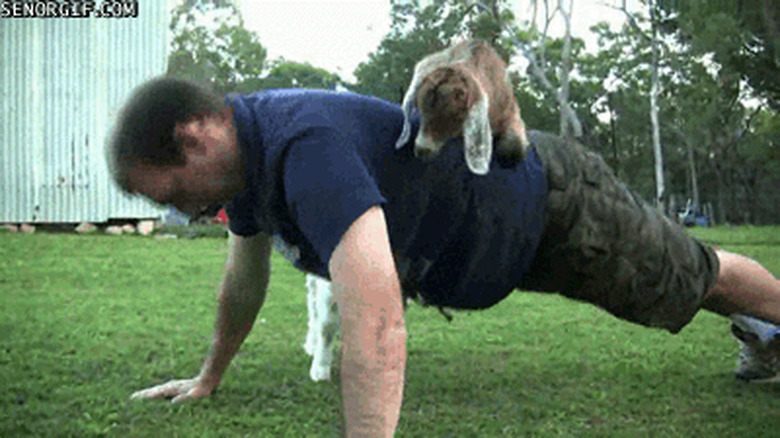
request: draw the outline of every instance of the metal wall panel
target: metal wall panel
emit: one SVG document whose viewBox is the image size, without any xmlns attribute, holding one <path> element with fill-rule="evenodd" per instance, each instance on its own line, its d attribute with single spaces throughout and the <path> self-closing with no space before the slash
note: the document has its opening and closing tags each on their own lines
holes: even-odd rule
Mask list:
<svg viewBox="0 0 780 438">
<path fill-rule="evenodd" d="M 129 197 L 121 192 L 111 180 L 104 157 L 105 143 L 120 106 L 133 88 L 145 80 L 165 73 L 167 59 L 169 12 L 167 2 L 137 2 L 139 12 L 136 18 L 77 18 L 19 19 L 5 18 L 0 21 L 0 222 L 103 222 L 113 218 L 147 218 L 161 216 L 162 210 L 140 198 Z"/>
</svg>

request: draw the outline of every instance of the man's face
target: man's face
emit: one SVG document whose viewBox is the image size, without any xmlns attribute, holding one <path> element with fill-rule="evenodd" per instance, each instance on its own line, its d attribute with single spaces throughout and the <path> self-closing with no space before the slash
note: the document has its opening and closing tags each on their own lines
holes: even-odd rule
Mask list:
<svg viewBox="0 0 780 438">
<path fill-rule="evenodd" d="M 186 163 L 181 166 L 161 166 L 139 163 L 128 172 L 130 192 L 143 195 L 160 204 L 171 205 L 180 211 L 194 217 L 202 214 L 215 204 L 229 202 L 244 186 L 244 175 L 235 127 L 232 122 L 232 111 L 227 110 L 220 114 L 191 120 L 176 126 L 174 135 L 182 142 Z"/>
</svg>

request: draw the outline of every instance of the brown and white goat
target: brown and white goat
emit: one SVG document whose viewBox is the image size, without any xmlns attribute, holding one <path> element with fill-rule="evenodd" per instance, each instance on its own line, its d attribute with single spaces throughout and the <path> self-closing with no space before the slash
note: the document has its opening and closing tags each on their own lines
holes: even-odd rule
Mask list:
<svg viewBox="0 0 780 438">
<path fill-rule="evenodd" d="M 411 134 L 410 116 L 413 106 L 420 108 L 421 124 L 414 146 L 415 156 L 424 158 L 435 156 L 447 140 L 463 135 L 465 159 L 469 168 L 473 173 L 482 175 L 488 173 L 493 147 L 493 137 L 496 136 L 496 153 L 501 167 L 511 167 L 523 159 L 527 153 L 529 145 L 524 124 L 506 75 L 506 64 L 491 46 L 482 41 L 468 40 L 428 56 L 417 63 L 412 81 L 402 103 L 405 119 L 403 130 L 396 144 L 398 149 L 408 142 Z"/>
</svg>

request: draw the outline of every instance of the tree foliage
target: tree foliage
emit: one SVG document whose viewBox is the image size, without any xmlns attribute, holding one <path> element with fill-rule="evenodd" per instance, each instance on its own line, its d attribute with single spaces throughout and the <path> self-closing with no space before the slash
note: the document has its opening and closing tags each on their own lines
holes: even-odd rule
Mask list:
<svg viewBox="0 0 780 438">
<path fill-rule="evenodd" d="M 445 48 L 457 40 L 469 37 L 482 39 L 489 42 L 509 64 L 521 64 L 518 43 L 527 44 L 530 49 L 541 55 L 542 68 L 554 71 L 561 62 L 564 40 L 551 38 L 540 38 L 541 33 L 518 29 L 515 25 L 515 18 L 509 8 L 509 2 L 498 0 L 481 1 L 451 0 L 435 0 L 427 7 L 422 9 L 417 1 L 392 3 L 392 26 L 390 32 L 384 37 L 376 51 L 369 55 L 369 59 L 359 65 L 355 73 L 357 81 L 353 88 L 357 92 L 376 96 L 395 102 L 401 101 L 409 85 L 416 62 L 427 55 Z M 525 71 L 519 71 L 516 65 L 511 69 L 510 76 L 524 119 L 529 126 L 556 132 L 558 121 L 557 101 L 554 92 L 561 84 L 557 75 L 550 75 L 550 88 L 543 87 Z M 582 40 L 573 39 L 572 52 L 579 53 L 584 47 Z M 580 95 L 585 91 L 573 84 L 572 95 Z"/>
<path fill-rule="evenodd" d="M 342 81 L 338 76 L 308 64 L 281 59 L 268 61 L 266 49 L 261 44 L 257 35 L 244 27 L 243 20 L 233 2 L 226 0 L 209 1 L 203 0 L 185 0 L 173 10 L 171 25 L 172 36 L 167 75 L 209 83 L 222 92 L 252 92 L 270 88 L 333 88 Z"/>
<path fill-rule="evenodd" d="M 320 68 L 315 67 L 307 63 L 302 63 L 281 59 L 272 62 L 268 73 L 262 82 L 263 88 L 310 88 L 333 89 L 342 82 L 339 76 Z"/>
<path fill-rule="evenodd" d="M 667 30 L 676 34 L 680 41 L 689 46 L 696 53 L 713 53 L 714 61 L 723 67 L 726 74 L 745 79 L 757 94 L 766 99 L 775 110 L 780 110 L 780 27 L 780 4 L 775 0 L 740 0 L 718 1 L 696 0 L 664 0 L 661 5 L 665 10 L 676 13 L 668 22 Z"/>
<path fill-rule="evenodd" d="M 452 10 L 447 2 L 438 0 L 426 8 L 420 8 L 417 0 L 407 3 L 392 2 L 391 10 L 392 26 L 390 32 L 382 40 L 377 50 L 369 55 L 369 59 L 358 66 L 354 74 L 357 81 L 353 89 L 360 93 L 372 95 L 395 102 L 401 102 L 411 80 L 415 63 L 428 54 L 441 50 L 449 45 L 455 36 L 463 32 L 461 18 L 462 10 Z"/>
<path fill-rule="evenodd" d="M 598 51 L 586 53 L 583 40 L 550 34 L 546 26 L 564 0 L 536 0 L 537 7 L 549 7 L 541 21 L 515 19 L 506 0 L 435 0 L 425 9 L 414 1 L 392 2 L 392 27 L 373 53 L 355 70 L 356 83 L 348 86 L 354 91 L 400 103 L 410 82 L 416 61 L 463 38 L 474 37 L 489 41 L 510 64 L 510 77 L 523 118 L 529 128 L 555 132 L 560 130 L 564 102 L 582 125 L 582 142 L 603 155 L 619 176 L 646 198 L 655 197 L 650 101 L 653 70 L 652 25 L 658 29 L 657 47 L 658 107 L 667 189 L 679 202 L 689 198 L 714 206 L 716 220 L 732 222 L 775 222 L 780 215 L 780 196 L 776 189 L 780 181 L 780 47 L 777 3 L 772 0 L 657 0 L 653 21 L 647 12 L 627 11 L 628 23 L 616 30 L 603 23 L 593 27 L 599 42 Z M 185 0 L 174 12 L 169 73 L 210 82 L 223 91 L 247 92 L 266 88 L 295 87 L 333 88 L 342 81 L 338 76 L 308 64 L 281 59 L 270 61 L 257 36 L 243 28 L 241 18 L 230 1 Z M 568 93 L 562 91 L 568 80 Z"/>
<path fill-rule="evenodd" d="M 764 222 L 775 219 L 777 210 L 765 206 L 779 203 L 772 185 L 776 180 L 776 147 L 765 139 L 778 113 L 754 97 L 768 95 L 751 87 L 749 81 L 738 69 L 735 60 L 744 54 L 744 30 L 737 25 L 738 19 L 722 12 L 700 11 L 710 19 L 707 25 L 684 31 L 678 26 L 686 20 L 680 13 L 660 10 L 658 24 L 664 35 L 660 40 L 660 106 L 661 132 L 670 191 L 682 199 L 697 199 L 715 206 L 716 220 L 733 222 Z M 596 82 L 609 83 L 610 110 L 614 143 L 613 163 L 630 182 L 648 197 L 649 142 L 644 100 L 649 91 L 649 40 L 642 35 L 649 24 L 648 19 L 640 14 L 632 14 L 633 24 L 615 32 L 604 24 L 595 27 L 600 43 L 599 53 L 585 57 L 582 72 Z M 668 2 L 661 2 L 662 6 L 669 8 Z"/>
<path fill-rule="evenodd" d="M 256 35 L 244 28 L 242 18 L 232 2 L 224 0 L 213 1 L 187 0 L 177 6 L 173 11 L 171 25 L 172 36 L 167 75 L 211 83 L 216 89 L 225 92 L 240 89 L 242 83 L 259 79 L 264 69 L 267 53 Z"/>
</svg>

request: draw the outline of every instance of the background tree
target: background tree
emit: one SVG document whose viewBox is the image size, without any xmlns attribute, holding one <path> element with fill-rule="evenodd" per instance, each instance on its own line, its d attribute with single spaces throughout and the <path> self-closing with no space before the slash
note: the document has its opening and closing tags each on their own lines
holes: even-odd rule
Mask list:
<svg viewBox="0 0 780 438">
<path fill-rule="evenodd" d="M 597 119 L 594 128 L 598 141 L 587 141 L 588 145 L 601 153 L 620 176 L 647 199 L 653 199 L 655 194 L 649 98 L 652 79 L 652 52 L 649 39 L 639 25 L 626 25 L 619 31 L 613 31 L 605 22 L 592 28 L 598 37 L 599 51 L 595 53 L 584 53 L 578 60 L 578 71 L 596 99 L 589 112 L 600 112 L 604 121 Z M 636 19 L 644 22 L 642 16 Z"/>
<path fill-rule="evenodd" d="M 585 52 L 583 41 L 570 33 L 555 37 L 548 34 L 551 20 L 569 20 L 573 13 L 571 0 L 537 0 L 531 19 L 518 23 L 504 0 L 435 0 L 426 8 L 420 8 L 416 1 L 392 4 L 392 27 L 376 49 L 355 71 L 356 83 L 349 86 L 354 91 L 400 103 L 409 84 L 416 61 L 467 36 L 488 40 L 510 64 L 510 76 L 522 114 L 529 128 L 577 135 L 574 120 L 581 126 L 580 142 L 602 154 L 618 174 L 644 197 L 651 199 L 659 192 L 655 185 L 651 101 L 655 84 L 658 121 L 656 138 L 664 147 L 665 186 L 672 199 L 690 199 L 714 206 L 718 221 L 764 223 L 780 218 L 780 195 L 776 189 L 780 180 L 780 115 L 780 93 L 776 92 L 779 68 L 776 32 L 774 3 L 767 0 L 735 0 L 731 2 L 690 1 L 703 7 L 697 11 L 676 0 L 658 0 L 658 8 L 627 12 L 628 24 L 615 31 L 605 24 L 594 26 L 599 42 L 598 52 Z M 341 81 L 338 76 L 305 63 L 282 60 L 269 61 L 256 35 L 244 29 L 239 14 L 229 1 L 186 0 L 175 9 L 171 27 L 173 33 L 169 74 L 209 81 L 222 91 L 247 91 L 294 86 L 301 87 L 333 88 Z M 659 14 L 650 21 L 648 11 Z M 651 37 L 654 23 L 658 37 Z"/>
<path fill-rule="evenodd" d="M 529 29 L 524 32 L 514 28 L 510 33 L 511 42 L 519 48 L 529 63 L 528 71 L 539 86 L 554 98 L 559 108 L 560 118 L 559 132 L 561 136 L 580 138 L 584 135 L 579 117 L 570 102 L 572 59 L 577 54 L 573 52 L 584 49 L 584 43 L 580 40 L 574 40 L 571 34 L 571 19 L 573 11 L 573 1 L 557 0 L 534 0 L 532 16 Z M 559 15 L 564 23 L 564 36 L 562 40 L 549 39 L 548 33 L 550 25 Z M 548 49 L 556 49 L 559 53 L 552 64 L 548 56 Z"/>
<path fill-rule="evenodd" d="M 663 211 L 665 211 L 666 192 L 666 188 L 663 153 L 660 136 L 659 103 L 658 101 L 660 89 L 659 72 L 659 56 L 658 15 L 656 8 L 656 3 L 652 0 L 647 0 L 650 18 L 651 30 L 651 50 L 652 54 L 651 71 L 650 112 L 652 135 L 656 189 L 655 204 Z M 624 8 L 627 0 L 623 0 Z"/>
<path fill-rule="evenodd" d="M 733 66 L 721 64 L 717 59 L 732 59 L 744 49 L 743 30 L 738 20 L 725 14 L 713 15 L 708 19 L 717 32 L 706 31 L 708 35 L 682 35 L 677 25 L 681 18 L 662 10 L 657 21 L 658 29 L 659 136 L 664 145 L 667 192 L 698 201 L 699 205 L 713 202 L 718 220 L 733 222 L 764 222 L 769 220 L 766 205 L 775 205 L 769 209 L 777 212 L 778 200 L 775 189 L 767 190 L 769 182 L 774 181 L 773 166 L 750 157 L 760 156 L 773 161 L 772 146 L 764 140 L 754 140 L 759 113 L 771 121 L 776 114 Z M 597 87 L 602 85 L 608 92 L 610 130 L 615 132 L 611 157 L 620 174 L 645 196 L 651 196 L 647 182 L 649 158 L 644 151 L 651 150 L 645 101 L 650 94 L 652 57 L 651 38 L 647 37 L 648 21 L 642 14 L 630 12 L 628 26 L 615 33 L 604 24 L 594 27 L 599 37 L 600 49 L 597 54 L 584 57 L 580 64 L 580 72 Z M 709 44 L 694 41 L 711 39 Z"/>
<path fill-rule="evenodd" d="M 302 88 L 334 89 L 338 84 L 344 84 L 338 75 L 331 73 L 324 69 L 315 67 L 307 63 L 302 63 L 280 59 L 271 62 L 270 69 L 261 82 L 262 88 L 291 88 L 293 87 Z"/>
<path fill-rule="evenodd" d="M 167 75 L 210 83 L 220 92 L 252 92 L 270 88 L 320 88 L 331 89 L 343 82 L 337 75 L 308 64 L 281 59 L 268 61 L 266 49 L 260 44 L 258 36 L 244 27 L 243 20 L 233 1 L 227 0 L 208 1 L 202 0 L 185 0 L 173 10 L 171 25 L 172 36 Z"/>
<path fill-rule="evenodd" d="M 772 127 L 780 107 L 780 40 L 778 25 L 780 18 L 780 2 L 765 0 L 737 0 L 726 2 L 717 2 L 664 0 L 660 6 L 673 13 L 661 28 L 684 48 L 688 57 L 702 60 L 702 68 L 708 75 L 700 74 L 693 91 L 686 94 L 692 96 L 685 119 L 705 144 L 705 154 L 696 154 L 696 148 L 691 149 L 691 156 L 704 163 L 701 190 L 716 203 L 720 221 L 758 223 L 770 221 L 768 210 L 773 210 L 776 218 L 779 199 L 777 195 L 775 155 L 771 151 L 777 148 L 763 135 Z"/>
<path fill-rule="evenodd" d="M 543 37 L 539 31 L 520 30 L 515 23 L 515 19 L 506 2 L 501 0 L 468 1 L 464 0 L 435 0 L 427 7 L 421 9 L 417 1 L 400 3 L 392 2 L 392 27 L 379 46 L 355 71 L 356 83 L 352 88 L 357 92 L 378 96 L 394 102 L 401 102 L 411 80 L 415 63 L 429 54 L 447 47 L 456 39 L 471 37 L 483 39 L 491 43 L 505 60 L 516 65 L 521 44 L 531 53 L 545 55 L 537 57 L 537 70 L 545 69 L 546 86 L 540 86 L 538 82 L 523 71 L 518 70 L 517 64 L 509 73 L 526 124 L 534 128 L 555 131 L 559 129 L 559 118 L 557 90 L 561 87 L 558 76 L 548 77 L 547 70 L 555 71 L 562 61 L 565 45 L 563 40 Z M 575 56 L 585 47 L 582 40 L 572 39 L 570 52 Z M 576 85 L 572 85 L 572 94 L 580 92 Z"/>
<path fill-rule="evenodd" d="M 465 2 L 454 2 L 443 0 L 436 0 L 426 8 L 420 8 L 418 0 L 405 3 L 391 2 L 391 30 L 382 40 L 377 50 L 369 55 L 369 59 L 358 66 L 355 72 L 356 83 L 352 88 L 357 92 L 375 96 L 395 102 L 401 102 L 411 80 L 415 64 L 421 59 L 429 54 L 443 49 L 451 43 L 454 37 L 464 32 L 463 21 Z"/>
<path fill-rule="evenodd" d="M 245 91 L 246 85 L 258 82 L 264 70 L 267 53 L 256 34 L 244 28 L 242 17 L 231 1 L 225 0 L 208 1 L 200 0 L 185 0 L 173 9 L 171 27 L 172 35 L 167 74 L 171 76 L 207 82 L 221 92 L 238 91 Z"/>
<path fill-rule="evenodd" d="M 724 68 L 726 73 L 738 76 L 746 81 L 756 95 L 764 99 L 775 111 L 780 110 L 780 61 L 780 3 L 775 0 L 741 0 L 719 1 L 695 0 L 663 0 L 660 7 L 677 14 L 665 24 L 667 31 L 674 33 L 682 43 L 689 47 L 695 53 L 709 53 L 713 55 L 713 60 Z M 723 34 L 723 29 L 728 30 L 728 39 Z"/>
</svg>

